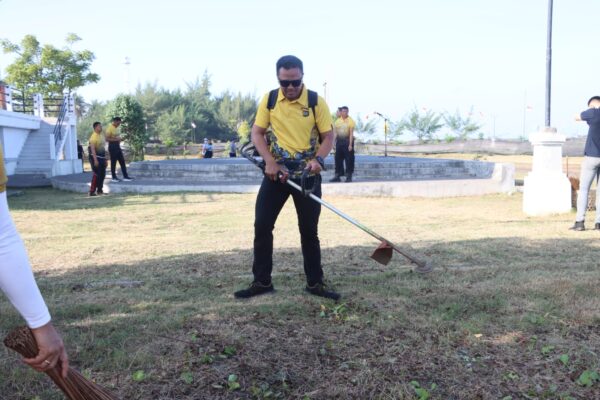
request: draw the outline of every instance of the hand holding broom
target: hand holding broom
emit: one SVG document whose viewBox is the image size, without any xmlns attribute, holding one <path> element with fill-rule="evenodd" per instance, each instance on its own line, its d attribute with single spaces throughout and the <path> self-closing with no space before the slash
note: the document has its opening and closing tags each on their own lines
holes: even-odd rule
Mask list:
<svg viewBox="0 0 600 400">
<path fill-rule="evenodd" d="M 62 339 L 50 321 L 48 323 L 40 327 L 31 330 L 39 350 L 37 354 L 34 358 L 25 358 L 23 361 L 30 366 L 40 372 L 44 372 L 56 366 L 60 366 L 61 377 L 66 378 L 69 366 L 68 361 L 68 357 L 66 353 Z"/>
<path fill-rule="evenodd" d="M 88 380 L 78 372 L 72 368 L 68 367 L 68 360 L 60 355 L 55 355 L 55 359 L 51 361 L 45 359 L 41 361 L 38 360 L 38 354 L 42 357 L 45 344 L 41 344 L 42 349 L 40 350 L 34 336 L 29 328 L 25 327 L 19 327 L 10 332 L 4 340 L 5 346 L 19 353 L 25 358 L 27 363 L 36 369 L 45 372 L 63 392 L 68 400 L 117 400 L 118 398 L 114 395 L 98 385 Z M 55 361 L 55 366 L 51 366 Z"/>
</svg>

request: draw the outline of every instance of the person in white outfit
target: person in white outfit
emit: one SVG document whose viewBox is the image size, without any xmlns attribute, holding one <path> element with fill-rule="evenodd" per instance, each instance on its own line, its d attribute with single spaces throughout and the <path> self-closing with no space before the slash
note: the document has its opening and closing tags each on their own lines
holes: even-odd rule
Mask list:
<svg viewBox="0 0 600 400">
<path fill-rule="evenodd" d="M 17 231 L 8 209 L 6 189 L 7 177 L 5 171 L 2 148 L 0 144 L 0 288 L 27 323 L 35 338 L 40 352 L 36 357 L 24 360 L 30 367 L 42 372 L 52 368 L 60 363 L 62 375 L 66 378 L 68 369 L 68 357 L 61 337 L 52 324 L 50 314 L 34 278 L 24 244 Z"/>
</svg>

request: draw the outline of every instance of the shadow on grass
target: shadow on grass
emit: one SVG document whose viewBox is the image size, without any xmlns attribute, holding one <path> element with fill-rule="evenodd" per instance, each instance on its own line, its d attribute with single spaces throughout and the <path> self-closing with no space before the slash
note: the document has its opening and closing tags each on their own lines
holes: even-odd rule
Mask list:
<svg viewBox="0 0 600 400">
<path fill-rule="evenodd" d="M 105 196 L 90 197 L 86 194 L 82 193 L 77 193 L 45 188 L 37 189 L 25 189 L 23 195 L 16 197 L 9 198 L 9 208 L 12 210 L 36 210 L 61 211 L 85 209 L 107 209 L 132 206 L 137 206 L 140 204 L 163 204 L 202 203 L 218 201 L 214 193 L 200 193 L 178 192 L 147 194 L 138 195 L 129 193 L 115 194 L 109 194 Z M 169 202 L 169 198 L 174 199 Z"/>
<path fill-rule="evenodd" d="M 587 234 L 573 239 L 528 241 L 516 237 L 442 243 L 418 243 L 417 250 L 432 257 L 440 267 L 427 277 L 415 273 L 398 255 L 388 267 L 380 266 L 368 258 L 373 248 L 365 246 L 344 246 L 322 249 L 326 276 L 344 297 L 339 304 L 304 294 L 304 276 L 299 248 L 275 249 L 274 284 L 278 292 L 245 301 L 234 300 L 232 292 L 250 283 L 252 250 L 242 249 L 219 253 L 199 253 L 145 260 L 134 264 L 85 265 L 59 274 L 41 272 L 37 278 L 57 324 L 65 336 L 73 364 L 128 399 L 341 398 L 350 399 L 415 398 L 414 380 L 435 398 L 456 399 L 519 397 L 559 398 L 567 395 L 591 399 L 600 386 L 599 381 L 588 387 L 575 383 L 584 371 L 599 369 L 594 350 L 600 346 L 597 292 L 600 279 L 596 260 L 600 254 L 595 237 Z M 17 364 L 15 355 L 0 360 L 0 392 L 18 398 L 61 398 L 49 383 Z M 12 311 L 1 319 L 1 335 L 21 321 Z M 116 282 L 144 281 L 141 287 L 122 288 Z M 567 354 L 567 363 L 558 359 Z"/>
</svg>

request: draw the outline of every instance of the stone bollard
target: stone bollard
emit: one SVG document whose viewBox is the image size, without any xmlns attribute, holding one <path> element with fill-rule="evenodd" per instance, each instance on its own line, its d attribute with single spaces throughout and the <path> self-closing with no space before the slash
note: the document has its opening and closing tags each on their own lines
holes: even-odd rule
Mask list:
<svg viewBox="0 0 600 400">
<path fill-rule="evenodd" d="M 562 147 L 566 139 L 564 135 L 557 134 L 556 129 L 548 127 L 529 136 L 533 147 L 533 167 L 524 180 L 523 212 L 530 216 L 537 216 L 571 212 L 571 186 L 570 182 L 562 170 Z"/>
</svg>

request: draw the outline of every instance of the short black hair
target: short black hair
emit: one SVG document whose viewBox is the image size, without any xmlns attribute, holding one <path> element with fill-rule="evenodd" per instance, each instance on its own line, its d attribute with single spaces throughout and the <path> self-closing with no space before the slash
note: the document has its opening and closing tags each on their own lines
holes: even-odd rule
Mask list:
<svg viewBox="0 0 600 400">
<path fill-rule="evenodd" d="M 346 110 L 344 111 L 349 111 L 349 108 L 347 106 L 343 106 L 339 108 L 341 111 Z"/>
<path fill-rule="evenodd" d="M 122 121 L 121 117 L 120 117 L 116 116 L 118 117 L 113 117 L 112 120 L 114 122 L 122 122 Z"/>
<path fill-rule="evenodd" d="M 93 125 L 94 130 L 98 125 L 101 125 L 101 122 L 94 122 Z"/>
<path fill-rule="evenodd" d="M 303 75 L 303 65 L 302 61 L 298 58 L 292 55 L 287 55 L 282 57 L 277 61 L 276 66 L 276 74 L 278 74 L 280 69 L 283 68 L 287 70 L 295 68 L 299 68 L 300 71 Z"/>
<path fill-rule="evenodd" d="M 600 101 L 600 96 L 594 96 L 590 98 L 587 104 L 589 105 L 587 106 L 589 106 L 591 102 L 595 100 Z"/>
</svg>

